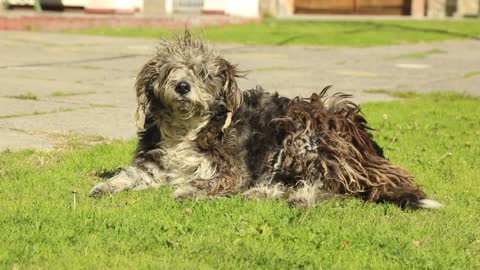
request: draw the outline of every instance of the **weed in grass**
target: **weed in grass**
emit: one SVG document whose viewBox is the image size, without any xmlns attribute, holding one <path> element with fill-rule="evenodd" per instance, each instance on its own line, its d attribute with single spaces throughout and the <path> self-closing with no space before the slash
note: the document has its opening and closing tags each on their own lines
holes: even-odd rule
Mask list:
<svg viewBox="0 0 480 270">
<path fill-rule="evenodd" d="M 51 132 L 42 134 L 54 139 L 57 143 L 55 147 L 56 151 L 68 152 L 98 145 L 108 145 L 119 141 L 95 135 L 83 135 L 72 133 L 54 133 Z"/>
<path fill-rule="evenodd" d="M 36 151 L 4 152 L 0 156 L 0 269 L 18 268 L 73 269 L 88 268 L 239 269 L 479 269 L 480 239 L 479 218 L 480 200 L 480 187 L 477 182 L 480 159 L 480 112 L 479 99 L 457 94 L 427 94 L 400 101 L 367 103 L 361 107 L 372 127 L 377 129 L 373 133 L 380 145 L 388 145 L 384 152 L 392 162 L 403 166 L 411 171 L 429 195 L 447 206 L 437 211 L 403 211 L 391 204 L 373 204 L 354 199 L 337 199 L 329 200 L 315 208 L 306 210 L 292 209 L 283 201 L 248 201 L 236 196 L 226 199 L 195 201 L 174 201 L 171 188 L 123 193 L 101 199 L 88 198 L 86 193 L 102 175 L 94 176 L 95 172 L 110 172 L 130 162 L 137 141 L 103 143 L 99 140 L 94 143 L 48 153 Z M 28 162 L 49 155 L 55 156 L 55 162 L 46 163 Z M 78 191 L 74 206 L 72 190 Z"/>
<path fill-rule="evenodd" d="M 108 104 L 96 104 L 92 103 L 88 105 L 92 106 L 90 107 L 97 108 L 117 108 L 117 106 L 116 105 Z"/>
<path fill-rule="evenodd" d="M 473 77 L 478 76 L 480 75 L 480 71 L 471 71 L 473 72 L 469 72 L 463 75 L 463 78 L 469 78 Z"/>
<path fill-rule="evenodd" d="M 480 71 L 471 71 L 459 76 L 454 76 L 449 78 L 437 80 L 436 82 L 440 82 L 452 80 L 460 80 L 467 79 L 478 76 L 480 75 Z"/>
<path fill-rule="evenodd" d="M 412 91 L 395 91 L 383 89 L 366 89 L 361 92 L 372 94 L 382 94 L 397 98 L 401 98 L 405 99 L 417 97 L 420 95 L 416 92 Z"/>
<path fill-rule="evenodd" d="M 423 52 L 412 53 L 404 54 L 397 56 L 389 58 L 390 59 L 422 59 L 427 57 L 431 55 L 440 54 L 444 54 L 448 52 L 443 50 L 437 49 L 433 49 L 431 50 L 430 50 Z"/>
<path fill-rule="evenodd" d="M 32 93 L 24 93 L 26 94 L 22 94 L 14 96 L 8 96 L 11 98 L 27 100 L 38 100 L 38 97 Z"/>
<path fill-rule="evenodd" d="M 60 108 L 49 111 L 35 111 L 32 113 L 17 114 L 7 115 L 0 115 L 0 119 L 14 118 L 21 117 L 31 116 L 38 115 L 52 114 L 53 113 L 67 112 L 79 110 L 87 108 L 88 107 L 79 107 L 77 108 Z"/>
<path fill-rule="evenodd" d="M 63 97 L 70 96 L 85 95 L 94 94 L 96 93 L 92 91 L 84 92 L 77 92 L 55 91 L 51 93 L 50 92 L 50 96 L 55 97 Z"/>
</svg>

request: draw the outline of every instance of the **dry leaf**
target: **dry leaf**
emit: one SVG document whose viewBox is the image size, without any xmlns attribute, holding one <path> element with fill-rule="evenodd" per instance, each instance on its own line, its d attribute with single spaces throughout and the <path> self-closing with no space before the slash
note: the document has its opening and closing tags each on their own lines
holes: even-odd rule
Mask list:
<svg viewBox="0 0 480 270">
<path fill-rule="evenodd" d="M 423 246 L 432 240 L 428 238 L 427 239 L 419 240 L 415 240 L 412 242 L 415 247 L 419 247 Z"/>
</svg>

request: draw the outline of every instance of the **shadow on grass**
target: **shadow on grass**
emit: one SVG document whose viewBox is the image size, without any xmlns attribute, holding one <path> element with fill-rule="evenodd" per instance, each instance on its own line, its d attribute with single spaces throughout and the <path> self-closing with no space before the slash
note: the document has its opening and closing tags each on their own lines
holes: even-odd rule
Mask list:
<svg viewBox="0 0 480 270">
<path fill-rule="evenodd" d="M 94 173 L 95 176 L 101 179 L 107 179 L 111 178 L 120 172 L 121 168 L 118 168 L 110 170 L 103 169 Z"/>
</svg>

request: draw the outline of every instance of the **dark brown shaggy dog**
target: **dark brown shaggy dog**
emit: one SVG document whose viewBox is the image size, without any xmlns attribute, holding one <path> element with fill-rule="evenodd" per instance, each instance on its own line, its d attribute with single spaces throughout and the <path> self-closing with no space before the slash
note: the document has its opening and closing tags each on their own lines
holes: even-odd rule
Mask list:
<svg viewBox="0 0 480 270">
<path fill-rule="evenodd" d="M 368 132 L 369 128 L 357 105 L 348 100 L 348 95 L 338 93 L 328 97 L 326 88 L 319 94 L 314 94 L 309 98 L 298 98 L 290 99 L 266 92 L 260 88 L 243 92 L 238 89 L 236 79 L 240 74 L 238 69 L 201 41 L 192 39 L 189 32 L 173 41 L 162 41 L 155 56 L 145 64 L 138 76 L 136 86 L 138 101 L 137 118 L 139 141 L 134 161 L 109 180 L 94 187 L 89 195 L 96 196 L 128 190 L 137 190 L 168 185 L 176 187 L 174 197 L 178 199 L 208 198 L 241 194 L 247 198 L 259 198 L 263 199 L 284 198 L 292 205 L 299 207 L 310 207 L 333 195 L 351 196 L 374 202 L 393 202 L 403 208 L 438 208 L 442 205 L 426 197 L 407 170 L 392 164 L 383 156 L 383 151 L 374 141 Z"/>
</svg>

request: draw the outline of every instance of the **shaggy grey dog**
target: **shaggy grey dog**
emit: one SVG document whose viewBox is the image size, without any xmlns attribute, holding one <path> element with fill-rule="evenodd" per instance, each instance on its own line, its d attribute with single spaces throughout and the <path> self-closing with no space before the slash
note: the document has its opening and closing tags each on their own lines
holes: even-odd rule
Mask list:
<svg viewBox="0 0 480 270">
<path fill-rule="evenodd" d="M 369 128 L 357 105 L 348 100 L 348 95 L 338 93 L 328 96 L 327 89 L 308 98 L 291 99 L 266 92 L 262 88 L 241 92 L 235 80 L 242 75 L 237 68 L 200 40 L 193 39 L 188 32 L 172 41 L 162 41 L 155 56 L 144 65 L 137 78 L 136 87 L 138 104 L 137 119 L 139 141 L 134 160 L 131 165 L 122 169 L 112 178 L 95 186 L 89 195 L 96 196 L 130 190 L 141 190 L 169 185 L 175 187 L 174 199 L 197 199 L 241 194 L 247 198 L 269 199 L 284 198 L 295 207 L 311 207 L 334 195 L 358 197 L 370 202 L 393 202 L 403 208 L 439 208 L 441 204 L 426 197 L 407 170 L 392 164 L 383 156 L 383 151 L 374 141 L 368 132 Z"/>
</svg>

